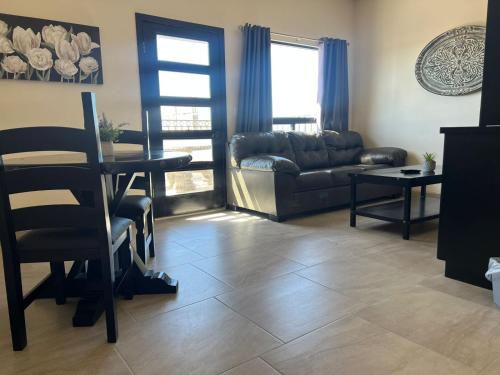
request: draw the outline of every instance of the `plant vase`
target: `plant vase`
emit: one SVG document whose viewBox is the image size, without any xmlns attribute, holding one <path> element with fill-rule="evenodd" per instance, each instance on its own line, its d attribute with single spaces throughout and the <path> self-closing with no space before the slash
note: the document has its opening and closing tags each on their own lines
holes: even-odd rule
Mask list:
<svg viewBox="0 0 500 375">
<path fill-rule="evenodd" d="M 436 168 L 436 161 L 432 160 L 425 160 L 423 166 L 423 172 L 426 173 L 433 172 Z"/>
<path fill-rule="evenodd" d="M 113 156 L 114 152 L 113 142 L 111 141 L 102 141 L 101 144 L 101 148 L 102 154 L 104 157 L 109 156 Z"/>
</svg>

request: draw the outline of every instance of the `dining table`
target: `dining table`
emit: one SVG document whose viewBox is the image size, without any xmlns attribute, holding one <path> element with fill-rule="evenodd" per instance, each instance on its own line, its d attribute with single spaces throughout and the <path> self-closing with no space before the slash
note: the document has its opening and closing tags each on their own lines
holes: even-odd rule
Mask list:
<svg viewBox="0 0 500 375">
<path fill-rule="evenodd" d="M 111 155 L 104 155 L 100 164 L 102 174 L 105 178 L 108 201 L 109 217 L 115 215 L 119 208 L 122 200 L 134 186 L 134 182 L 144 174 L 158 172 L 165 173 L 175 171 L 185 167 L 191 162 L 192 156 L 187 153 L 151 149 L 147 151 L 116 151 Z M 64 280 L 64 288 L 66 296 L 80 298 L 73 319 L 73 326 L 93 326 L 105 310 L 99 286 L 100 276 L 100 266 L 98 261 L 76 261 L 72 265 Z M 138 294 L 166 294 L 177 293 L 178 287 L 178 280 L 172 278 L 165 272 L 148 268 L 131 246 L 131 265 L 125 269 L 119 266 L 118 257 L 115 255 L 115 290 L 128 299 Z M 30 167 L 59 165 L 84 166 L 86 162 L 85 157 L 77 153 L 59 153 L 20 157 L 15 157 L 4 160 L 5 169 L 13 169 Z M 50 273 L 35 287 L 35 292 L 29 294 L 32 300 L 39 298 L 55 298 L 55 281 Z M 91 198 L 82 191 L 70 191 L 75 198 L 81 205 Z M 168 249 L 163 249 L 159 251 L 168 251 Z"/>
</svg>

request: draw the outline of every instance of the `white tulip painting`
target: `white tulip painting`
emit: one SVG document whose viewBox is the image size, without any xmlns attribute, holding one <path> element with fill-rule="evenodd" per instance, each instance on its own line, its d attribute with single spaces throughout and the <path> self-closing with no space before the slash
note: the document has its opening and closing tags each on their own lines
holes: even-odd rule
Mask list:
<svg viewBox="0 0 500 375">
<path fill-rule="evenodd" d="M 101 50 L 99 28 L 95 27 L 5 14 L 0 14 L 0 79 L 17 80 L 48 81 L 68 83 L 103 84 Z"/>
</svg>

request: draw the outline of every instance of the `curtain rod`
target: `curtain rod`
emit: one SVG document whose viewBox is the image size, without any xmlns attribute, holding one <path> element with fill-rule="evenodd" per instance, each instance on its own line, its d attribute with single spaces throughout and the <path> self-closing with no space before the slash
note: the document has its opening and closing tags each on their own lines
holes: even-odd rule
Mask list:
<svg viewBox="0 0 500 375">
<path fill-rule="evenodd" d="M 271 31 L 271 34 L 292 38 L 299 40 L 307 40 L 320 43 L 320 39 L 310 38 L 306 37 L 302 37 L 288 34 L 276 32 Z M 244 26 L 239 26 L 239 30 L 243 30 Z M 348 41 L 347 43 L 348 47 L 350 44 Z"/>
</svg>

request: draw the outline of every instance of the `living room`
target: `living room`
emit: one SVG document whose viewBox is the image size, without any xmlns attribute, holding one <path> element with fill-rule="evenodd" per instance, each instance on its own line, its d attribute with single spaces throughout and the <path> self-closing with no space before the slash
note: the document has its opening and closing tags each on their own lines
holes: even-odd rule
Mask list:
<svg viewBox="0 0 500 375">
<path fill-rule="evenodd" d="M 495 149 L 497 112 L 494 99 L 500 92 L 495 72 L 499 57 L 500 8 L 495 0 L 263 0 L 109 1 L 64 2 L 56 0 L 15 2 L 0 0 L 0 75 L 2 91 L 0 134 L 0 183 L 3 274 L 0 291 L 0 356 L 3 374 L 378 374 L 499 374 L 500 318 L 492 290 L 495 279 L 495 254 L 497 164 Z"/>
</svg>

